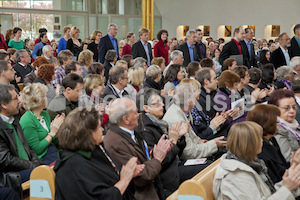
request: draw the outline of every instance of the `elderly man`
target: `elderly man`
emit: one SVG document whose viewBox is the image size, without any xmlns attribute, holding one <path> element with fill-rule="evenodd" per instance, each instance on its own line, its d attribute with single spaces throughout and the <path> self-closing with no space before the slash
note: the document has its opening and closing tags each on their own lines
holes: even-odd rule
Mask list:
<svg viewBox="0 0 300 200">
<path fill-rule="evenodd" d="M 190 112 L 193 107 L 194 109 L 196 98 L 195 99 L 194 87 L 190 84 L 185 83 L 177 85 L 175 89 L 174 102 L 169 108 L 163 118 L 171 127 L 174 122 L 181 122 L 185 123 L 193 119 Z M 225 137 L 218 137 L 205 143 L 204 143 L 202 139 L 196 135 L 191 126 L 186 134 L 185 133 L 186 145 L 180 158 L 184 160 L 189 159 L 195 159 L 209 157 L 218 151 L 218 147 L 223 147 L 226 145 L 226 141 L 222 141 Z"/>
<path fill-rule="evenodd" d="M 29 74 L 30 72 L 34 71 L 33 67 L 29 64 L 31 61 L 31 59 L 29 55 L 25 49 L 21 49 L 16 52 L 16 62 L 17 62 L 13 67 L 16 72 L 16 75 L 19 77 L 21 77 L 20 83 L 24 83 L 23 82 L 25 75 Z"/>
<path fill-rule="evenodd" d="M 179 50 L 183 52 L 184 61 L 183 62 L 183 66 L 186 67 L 187 67 L 188 64 L 193 61 L 200 61 L 200 59 L 197 47 L 195 47 L 197 37 L 196 35 L 196 31 L 191 29 L 186 33 L 186 37 L 187 41 L 181 45 L 177 47 L 177 50 Z"/>
<path fill-rule="evenodd" d="M 116 38 L 115 38 L 117 34 L 118 30 L 118 28 L 116 24 L 111 23 L 110 25 L 109 23 L 107 30 L 108 30 L 108 34 L 105 36 L 101 38 L 99 45 L 99 58 L 101 63 L 103 64 L 105 60 L 105 56 L 108 50 L 112 50 L 111 49 L 116 51 L 118 57 L 119 57 L 118 50 L 118 42 Z"/>
<path fill-rule="evenodd" d="M 232 40 L 226 44 L 224 46 L 222 51 L 220 55 L 219 61 L 222 66 L 224 61 L 225 60 L 232 56 L 236 56 L 236 57 L 240 56 L 242 58 L 243 62 L 244 63 L 238 63 L 238 65 L 242 65 L 242 64 L 250 68 L 250 63 L 248 58 L 249 56 L 246 45 L 245 46 L 242 42 L 244 38 L 245 33 L 243 28 L 240 26 L 234 30 L 234 36 Z"/>
<path fill-rule="evenodd" d="M 170 65 L 174 64 L 178 64 L 182 65 L 184 61 L 183 54 L 183 52 L 179 50 L 176 50 L 172 51 L 172 52 L 170 57 L 171 61 L 168 66 L 166 66 L 163 72 L 163 76 L 166 76 L 167 71 Z"/>
<path fill-rule="evenodd" d="M 292 38 L 290 42 L 291 44 L 289 51 L 290 57 L 291 59 L 296 56 L 300 56 L 300 24 L 296 24 L 294 28 L 294 32 L 295 36 Z"/>
<path fill-rule="evenodd" d="M 137 164 L 145 164 L 145 167 L 139 175 L 132 179 L 136 189 L 134 197 L 137 199 L 150 200 L 158 200 L 161 192 L 161 182 L 156 179 L 160 172 L 162 163 L 167 153 L 171 148 L 171 141 L 167 140 L 162 136 L 157 145 L 153 149 L 152 156 L 149 150 L 147 144 L 143 138 L 141 133 L 134 130 L 138 125 L 138 119 L 139 115 L 137 112 L 137 108 L 134 102 L 127 98 L 119 98 L 110 104 L 109 115 L 109 120 L 111 124 L 104 139 L 104 144 L 112 158 L 121 164 L 125 165 L 131 157 L 137 157 L 138 159 Z M 155 186 L 157 186 L 157 190 L 156 192 Z"/>
<path fill-rule="evenodd" d="M 0 185 L 3 187 L 9 187 L 14 189 L 18 193 L 21 198 L 22 192 L 21 183 L 29 180 L 30 174 L 33 169 L 43 163 L 38 158 L 36 154 L 29 146 L 27 142 L 21 127 L 19 123 L 19 119 L 13 117 L 18 114 L 20 101 L 13 85 L 6 85 L 0 84 L 0 150 L 0 166 L 2 177 L 0 180 Z"/>
<path fill-rule="evenodd" d="M 289 66 L 290 64 L 290 56 L 288 51 L 288 47 L 290 47 L 290 39 L 287 33 L 283 33 L 279 35 L 278 40 L 280 45 L 278 49 L 277 49 L 271 54 L 270 61 L 274 65 L 275 69 L 276 69 L 282 66 Z"/>
<path fill-rule="evenodd" d="M 50 62 L 50 61 L 53 56 L 53 52 L 54 54 L 53 48 L 49 45 L 47 45 L 43 47 L 42 52 L 44 57 Z"/>
</svg>

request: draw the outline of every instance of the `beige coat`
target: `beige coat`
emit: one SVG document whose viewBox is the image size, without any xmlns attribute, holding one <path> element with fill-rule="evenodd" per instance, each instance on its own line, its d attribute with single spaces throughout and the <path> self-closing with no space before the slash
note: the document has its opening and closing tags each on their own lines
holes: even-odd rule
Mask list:
<svg viewBox="0 0 300 200">
<path fill-rule="evenodd" d="M 196 135 L 192 128 L 193 127 L 190 127 L 189 132 L 185 134 L 186 143 L 186 147 L 184 149 L 182 154 L 181 159 L 185 160 L 190 159 L 195 159 L 208 157 L 217 152 L 218 148 L 215 141 L 212 140 L 205 143 L 199 143 L 199 139 L 202 139 Z M 186 123 L 188 120 L 185 114 L 182 110 L 178 105 L 172 104 L 168 110 L 167 108 L 167 111 L 163 118 L 171 127 L 173 123 L 183 121 L 181 122 Z M 191 115 L 190 118 L 192 118 Z"/>
<path fill-rule="evenodd" d="M 267 185 L 263 182 L 259 175 L 249 166 L 239 161 L 232 159 L 223 159 L 228 154 L 222 155 L 222 159 L 216 171 L 213 184 L 213 193 L 216 200 L 254 200 L 291 200 L 295 199 L 296 193 L 300 193 L 295 191 L 295 196 L 284 186 L 282 181 L 275 184 L 276 191 L 273 195 Z"/>
</svg>

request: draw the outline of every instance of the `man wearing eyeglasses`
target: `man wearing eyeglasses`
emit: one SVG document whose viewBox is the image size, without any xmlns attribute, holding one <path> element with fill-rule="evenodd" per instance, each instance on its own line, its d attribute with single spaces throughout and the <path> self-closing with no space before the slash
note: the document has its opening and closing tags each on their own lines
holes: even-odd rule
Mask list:
<svg viewBox="0 0 300 200">
<path fill-rule="evenodd" d="M 279 48 L 274 51 L 271 55 L 270 62 L 274 64 L 275 69 L 279 68 L 279 67 L 287 65 L 288 67 L 290 64 L 290 58 L 288 50 L 288 47 L 290 47 L 290 39 L 287 33 L 283 33 L 279 35 L 278 39 L 280 46 Z"/>
</svg>

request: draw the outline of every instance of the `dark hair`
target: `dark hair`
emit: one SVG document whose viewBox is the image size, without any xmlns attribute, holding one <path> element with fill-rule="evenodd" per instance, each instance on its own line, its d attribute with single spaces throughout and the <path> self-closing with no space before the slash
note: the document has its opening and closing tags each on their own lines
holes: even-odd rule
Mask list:
<svg viewBox="0 0 300 200">
<path fill-rule="evenodd" d="M 223 38 L 219 38 L 219 41 L 222 41 L 224 44 L 225 40 L 224 38 Z"/>
<path fill-rule="evenodd" d="M 38 69 L 38 72 L 37 77 L 42 80 L 50 82 L 54 79 L 52 79 L 54 74 L 55 74 L 55 70 L 54 65 L 50 64 L 45 64 L 41 65 Z"/>
<path fill-rule="evenodd" d="M 57 132 L 58 144 L 60 149 L 74 151 L 80 150 L 85 151 L 93 151 L 95 147 L 95 143 L 93 139 L 93 132 L 97 129 L 100 122 L 100 118 L 98 112 L 93 106 L 91 110 L 84 107 L 74 109 L 72 112 L 71 111 L 65 119 L 64 123 L 62 124 Z"/>
<path fill-rule="evenodd" d="M 0 60 L 4 60 L 4 58 L 8 56 L 8 54 L 4 49 L 0 49 Z"/>
<path fill-rule="evenodd" d="M 228 68 L 232 66 L 234 61 L 236 61 L 236 59 L 232 58 L 228 58 L 224 60 L 222 67 L 222 71 L 228 70 Z"/>
<path fill-rule="evenodd" d="M 241 26 L 240 28 L 240 26 L 234 29 L 234 35 L 239 33 L 240 31 Z"/>
<path fill-rule="evenodd" d="M 43 38 L 45 34 L 46 35 L 48 34 L 44 32 L 43 32 L 41 33 L 40 34 L 40 38 Z"/>
<path fill-rule="evenodd" d="M 42 56 L 38 56 L 35 60 L 32 65 L 35 70 L 41 66 L 41 65 L 46 64 L 50 64 L 50 63 L 46 58 Z"/>
<path fill-rule="evenodd" d="M 164 29 L 163 29 L 161 30 L 157 33 L 157 39 L 160 40 L 161 40 L 161 35 L 164 33 L 166 33 L 168 37 L 168 31 Z M 166 43 L 168 39 L 167 37 L 166 41 Z"/>
<path fill-rule="evenodd" d="M 249 69 L 248 71 L 250 78 L 249 83 L 254 84 L 258 84 L 262 77 L 262 71 L 258 68 L 252 67 L 254 68 Z"/>
<path fill-rule="evenodd" d="M 280 111 L 278 107 L 274 105 L 266 105 L 260 104 L 262 105 L 256 105 L 252 110 L 248 112 L 246 120 L 248 121 L 252 121 L 258 123 L 263 129 L 263 136 L 271 135 L 275 135 L 277 130 L 277 116 L 280 116 Z"/>
<path fill-rule="evenodd" d="M 274 73 L 275 69 L 273 64 L 271 63 L 267 63 L 269 64 L 262 65 L 260 68 L 262 72 L 262 82 L 266 84 L 269 84 L 273 83 L 274 75 Z"/>
<path fill-rule="evenodd" d="M 267 60 L 266 55 L 268 51 L 269 53 L 269 50 L 264 50 L 266 49 L 260 51 L 260 56 L 259 61 L 261 65 L 267 64 L 271 62 Z"/>
<path fill-rule="evenodd" d="M 0 61 L 0 76 L 3 71 L 7 71 L 8 69 L 8 64 L 10 64 L 10 62 L 9 61 L 1 60 Z"/>
<path fill-rule="evenodd" d="M 18 31 L 22 31 L 22 29 L 18 27 L 15 27 L 13 30 L 13 34 L 15 35 Z"/>
<path fill-rule="evenodd" d="M 92 62 L 92 65 L 88 67 L 88 74 L 98 74 L 100 75 L 104 69 L 103 65 L 102 64 L 98 62 L 94 62 L 93 64 Z"/>
<path fill-rule="evenodd" d="M 65 67 L 65 73 L 66 75 L 70 73 L 72 72 L 70 71 L 76 71 L 76 64 L 79 65 L 79 62 L 75 61 L 70 61 L 72 62 L 67 63 Z"/>
<path fill-rule="evenodd" d="M 227 89 L 226 88 L 226 86 L 231 87 L 233 87 L 234 83 L 238 83 L 240 82 L 240 78 L 239 75 L 238 75 L 232 71 L 228 70 L 227 70 L 223 72 L 222 72 L 218 79 L 219 82 L 218 83 L 219 88 Z"/>
<path fill-rule="evenodd" d="M 277 91 L 276 89 L 268 99 L 268 104 L 272 104 L 278 106 L 279 106 L 279 102 L 281 99 L 288 98 L 294 98 L 295 100 L 294 93 L 292 90 L 284 89 L 278 89 Z"/>
<path fill-rule="evenodd" d="M 42 33 L 47 33 L 47 29 L 45 28 L 40 28 L 39 31 L 40 35 Z"/>
<path fill-rule="evenodd" d="M 201 31 L 202 33 L 202 30 L 198 28 L 199 29 L 195 29 L 195 31 L 196 33 Z"/>
<path fill-rule="evenodd" d="M 129 32 L 126 37 L 128 39 L 133 36 L 131 35 L 135 35 L 134 34 L 133 32 Z"/>
<path fill-rule="evenodd" d="M 249 30 L 253 29 L 252 28 L 248 27 L 244 29 L 245 33 L 247 34 Z"/>
<path fill-rule="evenodd" d="M 67 75 L 66 76 L 62 81 L 62 85 L 64 88 L 65 89 L 69 87 L 70 88 L 73 90 L 75 89 L 78 83 L 79 83 L 83 84 L 83 80 L 82 77 L 77 74 L 73 73 L 71 73 Z"/>
<path fill-rule="evenodd" d="M 194 62 L 190 62 L 187 67 L 187 71 L 189 79 L 191 76 L 195 76 L 197 71 L 201 68 L 200 65 L 200 63 L 196 61 L 192 61 Z"/>
<path fill-rule="evenodd" d="M 118 83 L 118 82 L 120 78 L 124 78 L 124 74 L 126 70 L 127 71 L 128 70 L 123 67 L 119 66 L 114 66 L 116 67 L 111 68 L 109 72 L 109 80 L 111 84 L 115 84 Z"/>
<path fill-rule="evenodd" d="M 213 71 L 212 69 L 208 68 L 204 68 L 202 69 L 196 74 L 195 79 L 199 82 L 200 82 L 203 87 L 204 85 L 204 80 L 206 79 L 210 81 L 211 81 L 211 73 L 210 75 L 211 70 Z"/>
<path fill-rule="evenodd" d="M 300 75 L 294 75 L 292 81 L 291 80 L 292 90 L 296 93 L 300 93 Z"/>
<path fill-rule="evenodd" d="M 9 91 L 15 90 L 15 87 L 13 85 L 7 84 L 9 85 L 5 84 L 0 84 L 0 111 L 2 111 L 2 105 L 3 103 L 8 104 L 11 102 L 12 98 L 12 97 Z"/>
<path fill-rule="evenodd" d="M 105 56 L 105 60 L 108 62 L 112 62 L 114 59 L 115 58 L 117 57 L 117 54 L 115 50 L 108 50 Z"/>
<path fill-rule="evenodd" d="M 133 56 L 131 54 L 127 54 L 122 56 L 122 60 L 126 61 L 128 65 L 128 68 L 132 67 L 130 64 L 131 59 L 133 59 Z"/>
<path fill-rule="evenodd" d="M 166 83 L 170 81 L 170 82 L 177 81 L 178 83 L 177 76 L 178 72 L 179 72 L 181 67 L 183 67 L 179 64 L 173 64 L 171 65 L 170 65 L 167 71 L 164 81 Z"/>
<path fill-rule="evenodd" d="M 246 73 L 248 70 L 249 69 L 245 66 L 242 65 L 240 66 L 235 67 L 232 71 L 239 75 L 241 79 L 242 78 L 245 78 Z"/>
<path fill-rule="evenodd" d="M 221 51 L 218 46 L 217 49 L 216 47 L 212 53 L 212 57 L 216 57 L 215 56 L 216 51 L 219 51 L 221 54 Z"/>
<path fill-rule="evenodd" d="M 296 24 L 293 30 L 296 35 L 296 30 L 300 29 L 300 24 Z"/>
<path fill-rule="evenodd" d="M 200 63 L 201 67 L 203 68 L 207 67 L 208 68 L 212 68 L 214 64 L 212 59 L 208 58 L 205 58 L 201 60 Z"/>
<path fill-rule="evenodd" d="M 156 95 L 160 96 L 160 92 L 157 90 L 153 88 L 149 88 L 147 87 L 143 89 L 142 89 L 138 92 L 136 104 L 139 111 L 143 111 L 143 105 L 148 105 L 149 101 L 151 101 L 150 97 L 154 95 Z"/>
</svg>

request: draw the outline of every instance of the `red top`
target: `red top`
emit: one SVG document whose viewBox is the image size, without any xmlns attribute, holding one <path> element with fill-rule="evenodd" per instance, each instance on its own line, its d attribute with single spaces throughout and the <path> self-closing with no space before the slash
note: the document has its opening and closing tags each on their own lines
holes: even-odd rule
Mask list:
<svg viewBox="0 0 300 200">
<path fill-rule="evenodd" d="M 138 93 L 139 91 L 139 87 L 137 86 L 133 86 Z"/>
<path fill-rule="evenodd" d="M 3 34 L 0 33 L 1 40 L 0 45 L 0 49 L 2 49 L 7 50 L 8 48 L 8 47 L 4 38 Z"/>
<path fill-rule="evenodd" d="M 169 46 L 161 40 L 159 40 L 154 46 L 154 57 L 163 57 L 165 60 L 165 65 L 167 66 L 169 63 Z"/>
<path fill-rule="evenodd" d="M 236 44 L 238 48 L 240 54 L 242 54 L 241 43 L 242 42 L 239 42 L 234 39 L 233 40 Z"/>
<path fill-rule="evenodd" d="M 35 45 L 39 43 L 40 41 L 41 43 L 41 39 L 39 38 L 35 40 Z M 48 39 L 47 43 L 50 45 L 51 45 L 50 41 Z"/>
<path fill-rule="evenodd" d="M 127 54 L 130 54 L 131 55 L 132 48 L 129 44 L 125 44 L 123 48 L 122 55 L 122 57 Z"/>
</svg>

